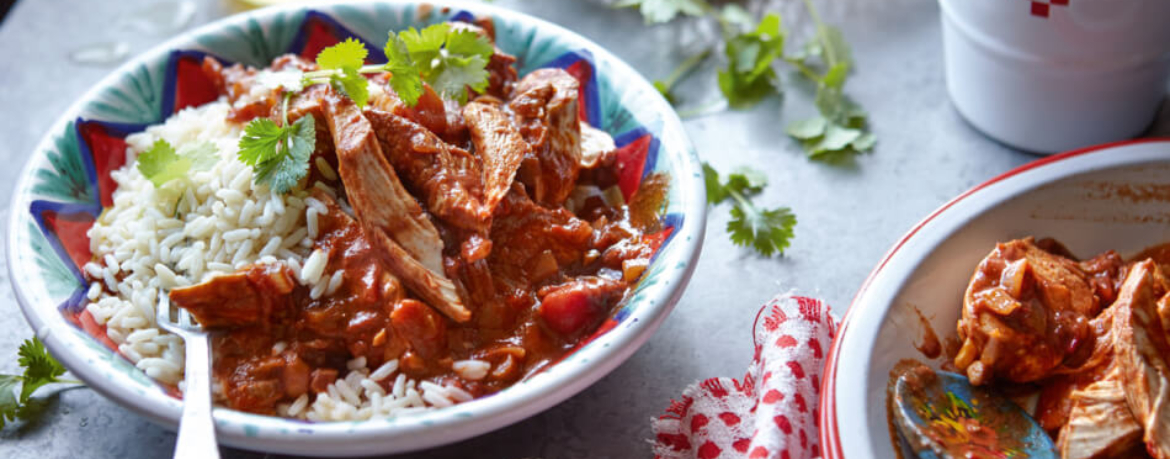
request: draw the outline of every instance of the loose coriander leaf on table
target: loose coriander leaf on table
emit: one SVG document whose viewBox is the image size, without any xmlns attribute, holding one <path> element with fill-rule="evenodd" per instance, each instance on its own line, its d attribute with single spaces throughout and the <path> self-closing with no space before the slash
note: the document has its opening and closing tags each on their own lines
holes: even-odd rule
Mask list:
<svg viewBox="0 0 1170 459">
<path fill-rule="evenodd" d="M 646 23 L 663 23 L 671 21 L 680 14 L 692 16 L 703 16 L 712 9 L 709 3 L 704 0 L 621 0 L 614 7 L 638 7 Z"/>
<path fill-rule="evenodd" d="M 728 198 L 728 193 L 720 178 L 718 171 L 704 161 L 703 165 L 704 179 L 707 195 L 707 202 L 712 205 L 717 204 Z"/>
<path fill-rule="evenodd" d="M 49 354 L 39 339 L 25 340 L 19 349 L 19 363 L 25 370 L 22 378 L 23 384 L 20 399 L 21 403 L 26 403 L 33 392 L 40 387 L 50 383 L 59 382 L 58 377 L 65 373 L 66 369 L 55 359 Z"/>
<path fill-rule="evenodd" d="M 0 429 L 4 428 L 7 422 L 14 421 L 18 418 L 18 414 L 22 406 L 16 395 L 17 389 L 22 380 L 20 376 L 0 374 Z"/>
<path fill-rule="evenodd" d="M 771 210 L 757 208 L 748 202 L 735 205 L 731 211 L 732 220 L 728 223 L 727 228 L 733 243 L 740 246 L 751 247 L 764 256 L 768 257 L 774 254 L 783 254 L 784 250 L 789 247 L 796 223 L 796 218 L 787 207 L 783 207 Z"/>
<path fill-rule="evenodd" d="M 740 108 L 750 107 L 769 95 L 779 92 L 778 78 L 772 66 L 773 62 L 783 56 L 785 34 L 778 15 L 768 13 L 752 31 L 726 37 L 724 52 L 728 62 L 728 68 L 718 71 L 718 85 L 731 107 Z"/>
</svg>

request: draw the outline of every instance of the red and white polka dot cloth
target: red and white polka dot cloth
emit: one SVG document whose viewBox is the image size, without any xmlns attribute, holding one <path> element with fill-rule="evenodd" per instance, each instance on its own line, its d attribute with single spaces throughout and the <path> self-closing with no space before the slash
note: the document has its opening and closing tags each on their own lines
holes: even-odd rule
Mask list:
<svg viewBox="0 0 1170 459">
<path fill-rule="evenodd" d="M 672 401 L 665 414 L 653 421 L 655 457 L 661 459 L 719 459 L 742 458 L 796 459 L 820 457 L 817 413 L 823 361 L 836 331 L 836 323 L 829 313 L 829 307 L 819 300 L 791 295 L 780 295 L 766 304 L 758 314 L 754 328 L 755 354 L 742 380 L 722 377 L 708 379 L 687 387 L 680 398 Z"/>
</svg>

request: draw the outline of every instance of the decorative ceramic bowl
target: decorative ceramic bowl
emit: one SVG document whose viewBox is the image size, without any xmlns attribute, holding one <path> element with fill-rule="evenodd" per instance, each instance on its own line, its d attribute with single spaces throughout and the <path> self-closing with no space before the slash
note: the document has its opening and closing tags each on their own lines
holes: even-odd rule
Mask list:
<svg viewBox="0 0 1170 459">
<path fill-rule="evenodd" d="M 1170 157 L 1170 139 L 1118 143 L 1071 152 L 1030 163 L 984 183 L 950 201 L 917 225 L 892 248 L 863 284 L 846 315 L 826 365 L 820 409 L 821 437 L 826 459 L 895 458 L 887 421 L 886 390 L 891 370 L 902 359 L 916 359 L 938 368 L 946 356 L 930 359 L 918 351 L 928 327 L 944 342 L 955 335 L 965 289 L 978 263 L 993 249 L 996 242 L 1029 236 L 1056 238 L 1078 256 L 1089 257 L 1113 248 L 1125 258 L 1153 245 L 1170 241 Z"/>
<path fill-rule="evenodd" d="M 669 192 L 661 213 L 664 241 L 645 275 L 597 333 L 554 366 L 495 395 L 451 407 L 403 417 L 357 422 L 311 423 L 216 408 L 214 415 L 221 442 L 233 446 L 275 452 L 334 456 L 399 452 L 449 443 L 511 424 L 567 399 L 614 369 L 646 341 L 673 307 L 694 269 L 705 228 L 705 193 L 698 159 L 673 110 L 646 80 L 612 54 L 571 31 L 525 15 L 482 4 L 433 7 L 403 0 L 373 3 L 346 2 L 265 9 L 224 19 L 175 38 L 121 67 L 99 83 L 62 116 L 33 153 L 16 188 L 8 230 L 7 261 L 20 304 L 32 328 L 68 369 L 98 392 L 155 421 L 172 426 L 177 423 L 182 403 L 123 357 L 85 309 L 86 281 L 79 267 L 91 258 L 87 230 L 111 200 L 114 185 L 109 173 L 125 164 L 125 137 L 183 108 L 212 101 L 217 94 L 198 68 L 204 55 L 260 67 L 285 52 L 314 57 L 319 50 L 351 35 L 380 50 L 389 30 L 487 16 L 494 20 L 498 47 L 517 57 L 520 75 L 545 67 L 562 67 L 581 82 L 581 108 L 589 123 L 612 134 L 619 148 L 620 188 L 629 197 L 649 173 L 663 173 L 669 177 Z"/>
</svg>

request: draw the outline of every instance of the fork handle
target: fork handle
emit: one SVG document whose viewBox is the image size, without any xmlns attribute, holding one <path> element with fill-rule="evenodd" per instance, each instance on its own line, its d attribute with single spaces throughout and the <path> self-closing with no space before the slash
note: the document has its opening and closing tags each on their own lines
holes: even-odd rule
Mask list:
<svg viewBox="0 0 1170 459">
<path fill-rule="evenodd" d="M 183 409 L 180 421 L 176 447 L 174 455 L 174 459 L 219 459 L 219 455 L 211 410 L 212 409 L 210 383 L 210 351 L 209 340 L 206 335 L 190 337 L 185 340 L 186 354 L 186 385 L 183 400 Z"/>
</svg>

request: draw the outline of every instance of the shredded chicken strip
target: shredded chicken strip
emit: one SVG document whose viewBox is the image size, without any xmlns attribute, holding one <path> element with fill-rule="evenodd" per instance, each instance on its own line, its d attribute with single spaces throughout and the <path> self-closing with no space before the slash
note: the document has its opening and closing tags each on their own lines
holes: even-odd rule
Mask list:
<svg viewBox="0 0 1170 459">
<path fill-rule="evenodd" d="M 483 208 L 483 188 L 480 167 L 476 159 L 469 153 L 446 143 L 426 127 L 398 115 L 374 109 L 365 110 L 365 115 L 373 129 L 387 159 L 410 187 L 423 199 L 428 209 L 438 218 L 456 227 L 482 233 L 490 226 L 490 213 Z"/>
<path fill-rule="evenodd" d="M 522 162 L 518 180 L 524 183 L 536 201 L 547 206 L 557 206 L 563 203 L 573 189 L 580 171 L 582 159 L 580 124 L 578 110 L 579 82 L 563 69 L 538 69 L 524 77 L 516 86 L 513 99 L 509 103 L 522 136 L 532 147 L 532 153 Z"/>
<path fill-rule="evenodd" d="M 326 98 L 325 110 L 338 157 L 339 173 L 346 188 L 348 197 L 364 232 L 383 257 L 389 269 L 413 292 L 456 322 L 467 322 L 471 314 L 464 306 L 452 283 L 442 272 L 442 255 L 443 243 L 436 229 L 423 213 L 417 202 L 405 189 L 383 154 L 370 123 L 350 100 L 332 95 Z"/>
<path fill-rule="evenodd" d="M 1170 428 L 1165 421 L 1170 418 L 1170 367 L 1164 357 L 1170 354 L 1170 345 L 1157 310 L 1158 300 L 1166 294 L 1166 286 L 1159 280 L 1163 277 L 1153 261 L 1147 260 L 1131 266 L 1117 300 L 1112 307 L 1116 309 L 1113 321 L 1113 332 L 1116 336 L 1115 356 L 1126 385 L 1125 396 L 1132 413 L 1144 430 L 1143 440 L 1150 455 L 1157 459 L 1170 459 Z"/>
<path fill-rule="evenodd" d="M 480 101 L 472 101 L 463 108 L 463 115 L 470 131 L 473 144 L 483 166 L 485 197 L 484 205 L 488 212 L 493 211 L 509 191 L 521 162 L 530 151 L 530 147 L 524 140 L 506 115 L 496 104 Z"/>
</svg>

